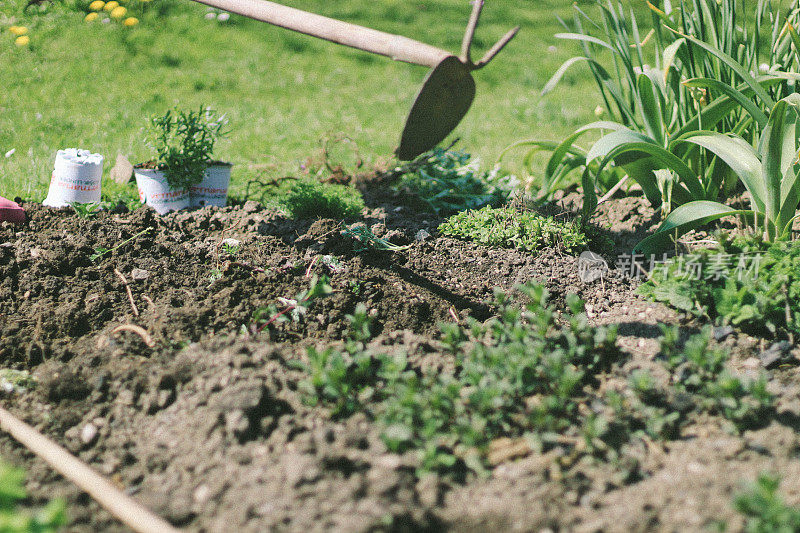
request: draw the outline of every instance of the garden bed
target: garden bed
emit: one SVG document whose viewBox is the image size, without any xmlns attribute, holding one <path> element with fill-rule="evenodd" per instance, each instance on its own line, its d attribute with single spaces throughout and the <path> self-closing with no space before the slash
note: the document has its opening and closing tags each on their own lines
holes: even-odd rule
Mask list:
<svg viewBox="0 0 800 533">
<path fill-rule="evenodd" d="M 340 233 L 348 224 L 332 220 L 289 220 L 252 202 L 222 209 L 208 208 L 158 217 L 149 209 L 106 211 L 91 219 L 26 203 L 30 220 L 26 226 L 0 225 L 0 358 L 6 366 L 32 371 L 38 386 L 7 395 L 4 401 L 14 413 L 58 441 L 175 525 L 202 531 L 324 530 L 359 531 L 374 529 L 423 530 L 698 530 L 724 520 L 732 531 L 743 525 L 731 499 L 763 471 L 781 472 L 788 501 L 800 502 L 800 464 L 796 460 L 800 411 L 798 369 L 788 364 L 768 372 L 768 389 L 777 396 L 776 409 L 755 428 L 732 433 L 721 417 L 682 411 L 687 420 L 676 439 L 633 439 L 613 461 L 574 453 L 570 443 L 537 452 L 515 440 L 494 441 L 487 476 L 470 475 L 464 480 L 419 472 L 415 453 L 390 454 L 375 423 L 363 411 L 337 420 L 326 406 L 309 406 L 299 387 L 305 373 L 291 362 L 306 358 L 306 346 L 340 346 L 357 304 L 364 303 L 375 324 L 371 345 L 389 353 L 406 352 L 410 368 L 444 368 L 453 363 L 440 341 L 437 323 L 490 318 L 493 292 L 533 280 L 545 285 L 555 309 L 563 309 L 569 292 L 582 297 L 590 323 L 618 325 L 621 356 L 593 385 L 597 390 L 624 388 L 633 369 L 649 369 L 663 383 L 669 378 L 654 359 L 659 350 L 660 324 L 679 325 L 684 332 L 696 332 L 701 325 L 634 293 L 636 282 L 614 273 L 587 285 L 578 276 L 577 258 L 552 247 L 535 254 L 486 247 L 437 235 L 440 218 L 421 216 L 393 196 L 368 197 L 367 227 L 396 245 L 411 245 L 403 251 L 355 251 L 352 239 Z M 114 531 L 122 527 L 84 495 L 4 435 L 0 437 L 0 454 L 27 468 L 32 502 L 60 496 L 68 501 L 72 531 Z M 599 225 L 611 228 L 615 249 L 599 250 L 611 263 L 652 226 L 645 200 L 629 197 L 600 205 Z M 255 334 L 254 312 L 307 289 L 313 276 L 327 275 L 334 293 L 313 303 L 302 320 L 282 323 Z M 735 373 L 757 374 L 766 341 L 735 332 L 724 337 Z M 147 336 L 117 327 L 131 324 L 142 327 Z M 91 257 L 132 237 L 131 241 L 94 259 Z M 579 409 L 593 409 L 590 394 Z"/>
</svg>

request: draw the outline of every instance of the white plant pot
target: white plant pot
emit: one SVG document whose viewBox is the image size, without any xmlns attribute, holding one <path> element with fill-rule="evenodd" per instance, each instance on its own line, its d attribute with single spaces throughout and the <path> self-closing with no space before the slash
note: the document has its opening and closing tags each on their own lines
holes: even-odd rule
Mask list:
<svg viewBox="0 0 800 533">
<path fill-rule="evenodd" d="M 230 180 L 232 165 L 226 164 L 213 164 L 208 167 L 205 173 L 203 181 L 196 185 L 190 188 L 190 202 L 192 207 L 213 206 L 224 207 L 227 203 L 227 198 Z"/>
<path fill-rule="evenodd" d="M 103 156 L 99 154 L 93 154 L 87 150 L 71 149 L 57 151 L 54 167 L 48 194 L 42 205 L 53 207 L 64 207 L 78 203 L 99 203 L 101 199 L 101 186 L 103 162 Z"/>
<path fill-rule="evenodd" d="M 190 206 L 188 189 L 173 189 L 167 181 L 164 172 L 156 170 L 135 168 L 134 173 L 136 180 L 140 201 L 151 207 L 158 213 L 163 215 L 172 211 L 180 210 Z"/>
</svg>

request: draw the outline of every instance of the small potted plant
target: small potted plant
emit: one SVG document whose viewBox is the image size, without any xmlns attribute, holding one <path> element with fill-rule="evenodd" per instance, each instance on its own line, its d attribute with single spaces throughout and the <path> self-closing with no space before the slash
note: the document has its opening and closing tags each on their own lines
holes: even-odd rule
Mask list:
<svg viewBox="0 0 800 533">
<path fill-rule="evenodd" d="M 212 162 L 211 156 L 216 140 L 226 134 L 223 130 L 225 123 L 224 117 L 216 117 L 210 109 L 201 107 L 198 111 L 169 110 L 163 115 L 157 115 L 150 118 L 146 130 L 146 142 L 154 150 L 156 158 L 146 163 L 138 165 L 134 169 L 140 200 L 153 208 L 160 214 L 189 207 L 191 203 L 190 189 L 201 184 L 208 175 L 209 166 Z M 227 195 L 227 183 L 224 194 Z M 213 187 L 216 191 L 222 187 Z"/>
</svg>

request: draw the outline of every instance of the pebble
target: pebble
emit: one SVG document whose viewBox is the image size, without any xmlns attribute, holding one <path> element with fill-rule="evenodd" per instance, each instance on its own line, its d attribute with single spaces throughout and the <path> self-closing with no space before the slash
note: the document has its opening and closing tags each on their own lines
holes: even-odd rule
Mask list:
<svg viewBox="0 0 800 533">
<path fill-rule="evenodd" d="M 149 271 L 142 269 L 138 268 L 134 268 L 131 272 L 131 276 L 134 281 L 142 281 L 148 279 L 150 275 Z"/>
<path fill-rule="evenodd" d="M 792 348 L 792 344 L 786 340 L 772 344 L 768 349 L 761 352 L 758 356 L 764 368 L 769 368 L 787 360 L 790 359 L 790 351 Z"/>
<path fill-rule="evenodd" d="M 729 326 L 715 327 L 713 331 L 713 335 L 716 341 L 722 341 L 727 337 L 734 333 L 734 327 L 727 325 Z"/>
<path fill-rule="evenodd" d="M 88 445 L 92 443 L 96 438 L 98 434 L 98 429 L 94 424 L 90 423 L 85 425 L 84 425 L 80 433 L 80 438 L 83 443 Z"/>
<path fill-rule="evenodd" d="M 427 231 L 424 229 L 420 229 L 422 230 L 417 231 L 415 235 L 415 240 L 421 242 L 425 241 L 431 237 L 431 234 Z"/>
<path fill-rule="evenodd" d="M 205 504 L 208 500 L 211 494 L 211 492 L 208 486 L 204 484 L 202 484 L 197 487 L 193 493 L 193 500 L 198 504 Z"/>
</svg>

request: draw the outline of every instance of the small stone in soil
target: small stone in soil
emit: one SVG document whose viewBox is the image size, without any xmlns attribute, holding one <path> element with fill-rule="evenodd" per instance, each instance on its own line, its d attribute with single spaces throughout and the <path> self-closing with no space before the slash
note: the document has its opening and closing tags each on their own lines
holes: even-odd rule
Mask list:
<svg viewBox="0 0 800 533">
<path fill-rule="evenodd" d="M 781 341 L 774 344 L 759 354 L 759 357 L 764 368 L 770 368 L 782 362 L 787 362 L 791 359 L 790 355 L 790 351 L 792 347 L 791 343 L 787 341 Z"/>
<path fill-rule="evenodd" d="M 90 423 L 85 425 L 82 429 L 80 433 L 80 438 L 83 443 L 87 445 L 91 443 L 96 439 L 98 433 L 98 429 L 92 424 Z"/>
<path fill-rule="evenodd" d="M 431 234 L 427 231 L 424 229 L 422 229 L 416 232 L 415 239 L 417 241 L 422 242 L 430 238 Z"/>
<path fill-rule="evenodd" d="M 715 327 L 713 331 L 713 335 L 716 341 L 721 341 L 729 336 L 734 333 L 734 329 L 732 326 L 728 325 L 729 326 Z"/>
<path fill-rule="evenodd" d="M 131 276 L 134 281 L 142 281 L 148 279 L 150 275 L 149 271 L 142 269 L 138 268 L 134 268 L 131 272 Z"/>
</svg>

